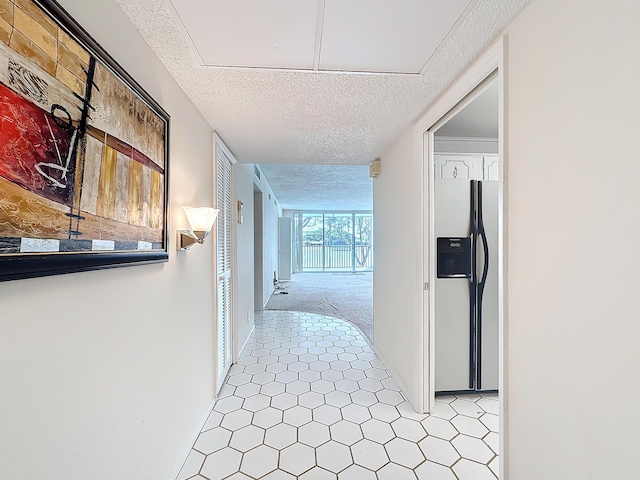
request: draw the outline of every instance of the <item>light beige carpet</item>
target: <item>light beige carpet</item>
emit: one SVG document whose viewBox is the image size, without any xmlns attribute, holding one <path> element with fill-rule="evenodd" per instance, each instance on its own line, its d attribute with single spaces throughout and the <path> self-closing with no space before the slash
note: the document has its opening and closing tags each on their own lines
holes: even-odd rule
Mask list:
<svg viewBox="0 0 640 480">
<path fill-rule="evenodd" d="M 265 310 L 281 310 L 300 311 L 333 316 L 347 320 L 357 326 L 373 345 L 373 309 L 372 286 L 372 272 L 344 273 L 326 273 L 301 273 L 292 275 L 292 280 L 279 282 L 278 287 L 267 303 Z"/>
</svg>

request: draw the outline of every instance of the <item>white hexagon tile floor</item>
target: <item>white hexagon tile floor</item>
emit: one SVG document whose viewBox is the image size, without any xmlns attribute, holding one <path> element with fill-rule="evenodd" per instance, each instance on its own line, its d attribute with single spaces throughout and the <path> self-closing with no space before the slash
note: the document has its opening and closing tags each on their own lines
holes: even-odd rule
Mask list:
<svg viewBox="0 0 640 480">
<path fill-rule="evenodd" d="M 432 415 L 417 414 L 403 396 L 395 382 L 359 331 L 348 322 L 332 317 L 299 312 L 265 311 L 256 313 L 256 328 L 237 364 L 232 366 L 215 406 L 176 480 L 243 480 L 250 479 L 273 480 L 496 480 L 498 476 L 498 395 L 474 395 L 439 397 Z"/>
</svg>

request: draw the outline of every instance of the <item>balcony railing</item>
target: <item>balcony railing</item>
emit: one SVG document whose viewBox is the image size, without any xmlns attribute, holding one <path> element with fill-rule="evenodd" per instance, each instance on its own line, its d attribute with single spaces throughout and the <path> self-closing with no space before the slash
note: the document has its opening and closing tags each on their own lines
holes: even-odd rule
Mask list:
<svg viewBox="0 0 640 480">
<path fill-rule="evenodd" d="M 357 245 L 355 248 L 349 245 L 327 246 L 319 245 L 305 245 L 302 249 L 302 263 L 303 271 L 333 270 L 350 271 L 371 269 L 373 261 L 372 254 L 372 247 L 369 245 Z"/>
</svg>

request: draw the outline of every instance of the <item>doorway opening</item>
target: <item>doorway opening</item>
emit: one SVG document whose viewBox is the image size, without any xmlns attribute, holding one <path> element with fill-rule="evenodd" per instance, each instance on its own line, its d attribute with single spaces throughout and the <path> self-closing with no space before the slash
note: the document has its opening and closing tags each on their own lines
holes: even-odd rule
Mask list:
<svg viewBox="0 0 640 480">
<path fill-rule="evenodd" d="M 436 277 L 433 284 L 435 309 L 435 395 L 446 395 L 498 391 L 499 352 L 498 311 L 498 221 L 499 217 L 498 84 L 493 74 L 466 97 L 460 106 L 433 128 L 433 212 L 433 236 L 429 239 L 436 244 Z"/>
<path fill-rule="evenodd" d="M 373 181 L 369 174 L 369 167 L 364 165 L 289 165 L 264 164 L 257 167 L 262 176 L 260 186 L 265 193 L 263 197 L 264 218 L 263 259 L 256 251 L 256 277 L 262 267 L 265 278 L 273 274 L 273 283 L 265 284 L 261 299 L 256 294 L 256 309 L 262 309 L 261 300 L 265 310 L 300 311 L 337 317 L 352 322 L 371 340 L 373 335 L 373 237 Z M 272 192 L 282 208 L 276 223 L 268 214 L 267 188 Z M 271 269 L 268 262 L 270 244 L 277 245 L 277 260 Z M 256 284 L 256 293 L 261 289 Z M 256 237 L 256 247 L 260 240 Z"/>
<path fill-rule="evenodd" d="M 482 55 L 442 97 L 413 129 L 422 141 L 425 178 L 424 185 L 424 267 L 425 271 L 423 341 L 423 409 L 432 412 L 452 395 L 436 397 L 436 392 L 443 394 L 459 393 L 465 400 L 472 400 L 489 391 L 497 405 L 494 413 L 499 416 L 499 471 L 505 471 L 506 398 L 505 375 L 507 354 L 505 342 L 505 273 L 504 262 L 505 240 L 504 209 L 505 200 L 504 63 L 504 40 L 500 39 Z M 446 344 L 447 337 L 455 338 L 454 330 L 465 331 L 452 348 Z M 482 218 L 476 216 L 481 206 L 484 214 Z M 482 369 L 483 362 L 491 371 Z M 482 303 L 479 311 L 478 298 Z"/>
</svg>

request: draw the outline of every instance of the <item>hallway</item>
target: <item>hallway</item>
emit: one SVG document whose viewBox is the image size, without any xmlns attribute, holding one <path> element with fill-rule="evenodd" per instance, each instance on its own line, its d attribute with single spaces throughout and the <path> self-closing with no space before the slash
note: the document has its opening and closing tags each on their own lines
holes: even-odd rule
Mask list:
<svg viewBox="0 0 640 480">
<path fill-rule="evenodd" d="M 318 272 L 307 272 L 293 274 L 291 280 L 286 280 L 279 282 L 278 287 L 265 306 L 265 310 L 284 310 L 313 313 L 335 317 L 347 320 L 357 326 L 369 343 L 373 343 L 373 272 L 368 271 L 354 273 Z"/>
<path fill-rule="evenodd" d="M 416 414 L 400 392 L 397 385 L 358 330 L 346 321 L 316 314 L 281 311 L 256 312 L 256 328 L 237 365 L 232 366 L 216 404 L 183 467 L 178 480 L 264 479 L 269 480 L 401 480 L 405 479 L 452 480 L 496 480 L 498 465 L 498 404 L 496 395 L 439 398 L 433 416 Z"/>
</svg>

